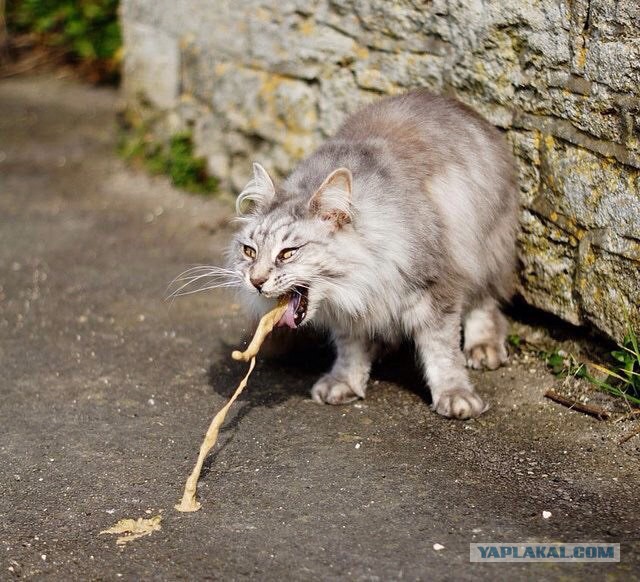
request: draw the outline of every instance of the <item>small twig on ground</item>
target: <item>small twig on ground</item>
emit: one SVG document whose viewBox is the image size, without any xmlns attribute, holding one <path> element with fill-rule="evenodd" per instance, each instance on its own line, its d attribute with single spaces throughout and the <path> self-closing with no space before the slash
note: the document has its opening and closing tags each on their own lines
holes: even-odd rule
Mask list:
<svg viewBox="0 0 640 582">
<path fill-rule="evenodd" d="M 585 404 L 575 400 L 573 400 L 559 394 L 552 390 L 548 390 L 545 394 L 546 397 L 569 408 L 592 416 L 600 420 L 605 420 L 610 418 L 610 413 L 602 408 L 592 405 Z"/>
<path fill-rule="evenodd" d="M 619 439 L 618 444 L 619 445 L 621 445 L 625 443 L 635 436 L 640 435 L 640 426 L 635 430 L 630 433 Z"/>
<path fill-rule="evenodd" d="M 618 418 L 614 421 L 616 423 L 626 421 L 640 415 L 640 409 L 632 409 L 630 412 Z"/>
</svg>

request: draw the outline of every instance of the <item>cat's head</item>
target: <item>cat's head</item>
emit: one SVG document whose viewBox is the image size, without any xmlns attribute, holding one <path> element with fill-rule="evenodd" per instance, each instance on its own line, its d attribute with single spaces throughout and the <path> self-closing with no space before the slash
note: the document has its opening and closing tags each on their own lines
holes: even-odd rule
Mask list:
<svg viewBox="0 0 640 582">
<path fill-rule="evenodd" d="M 316 190 L 308 196 L 276 188 L 265 169 L 258 163 L 253 165 L 254 177 L 238 197 L 236 207 L 242 226 L 232 242 L 228 253 L 233 268 L 239 275 L 241 289 L 258 311 L 264 312 L 269 303 L 284 296 L 289 299 L 287 310 L 279 323 L 294 328 L 311 319 L 322 301 L 339 291 L 338 281 L 344 274 L 345 265 L 340 261 L 344 246 L 344 232 L 352 228 L 353 210 L 351 201 L 352 177 L 348 169 L 340 168 L 330 173 Z"/>
</svg>

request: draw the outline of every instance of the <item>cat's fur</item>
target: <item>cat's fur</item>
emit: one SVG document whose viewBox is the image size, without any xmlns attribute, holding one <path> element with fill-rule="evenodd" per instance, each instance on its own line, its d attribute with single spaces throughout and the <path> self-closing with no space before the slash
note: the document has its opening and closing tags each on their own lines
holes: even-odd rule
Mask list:
<svg viewBox="0 0 640 582">
<path fill-rule="evenodd" d="M 239 210 L 247 200 L 254 202 L 230 248 L 233 266 L 240 274 L 249 298 L 263 313 L 268 305 L 262 301 L 290 292 L 295 285 L 309 288 L 308 322 L 330 330 L 338 354 L 332 369 L 313 386 L 312 397 L 318 402 L 341 404 L 364 395 L 378 341 L 395 343 L 405 337 L 413 338 L 431 392 L 434 411 L 448 417 L 467 418 L 479 415 L 487 408 L 469 381 L 465 366 L 495 369 L 507 359 L 505 345 L 506 323 L 497 303 L 510 297 L 514 270 L 517 217 L 517 193 L 513 161 L 500 133 L 467 107 L 454 100 L 420 90 L 378 101 L 348 118 L 337 133 L 293 171 L 277 188 L 261 166 L 254 164 L 254 178 L 237 200 Z M 282 248 L 301 247 L 288 261 L 277 259 Z M 243 253 L 244 244 L 256 249 L 255 259 Z M 260 279 L 260 294 L 249 279 Z M 461 326 L 464 330 L 464 344 L 461 352 Z"/>
</svg>

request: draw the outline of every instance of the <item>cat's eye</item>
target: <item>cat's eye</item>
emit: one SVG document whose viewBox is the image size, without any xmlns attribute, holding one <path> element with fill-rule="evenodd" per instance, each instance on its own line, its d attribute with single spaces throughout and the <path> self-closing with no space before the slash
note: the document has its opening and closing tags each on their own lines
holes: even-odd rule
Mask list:
<svg viewBox="0 0 640 582">
<path fill-rule="evenodd" d="M 243 245 L 243 251 L 244 255 L 252 259 L 255 259 L 256 255 L 256 250 L 250 246 L 248 245 Z"/>
<path fill-rule="evenodd" d="M 287 260 L 293 257 L 297 252 L 299 248 L 300 247 L 293 247 L 291 248 L 286 248 L 281 251 L 278 255 L 278 260 L 283 261 Z"/>
</svg>

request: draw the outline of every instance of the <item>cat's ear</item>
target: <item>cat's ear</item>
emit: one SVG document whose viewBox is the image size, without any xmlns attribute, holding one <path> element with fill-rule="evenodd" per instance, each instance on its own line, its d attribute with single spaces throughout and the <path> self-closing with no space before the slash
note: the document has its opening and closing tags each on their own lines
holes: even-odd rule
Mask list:
<svg viewBox="0 0 640 582">
<path fill-rule="evenodd" d="M 252 202 L 254 211 L 259 213 L 266 209 L 273 199 L 275 195 L 275 187 L 269 175 L 262 165 L 258 163 L 253 163 L 253 177 L 236 199 L 236 211 L 238 215 L 245 214 L 244 210 L 245 202 Z"/>
<path fill-rule="evenodd" d="M 309 202 L 309 209 L 311 213 L 325 220 L 331 221 L 336 228 L 341 228 L 352 221 L 352 175 L 349 169 L 343 168 L 339 168 L 331 173 L 323 182 L 316 192 L 314 193 Z"/>
</svg>

